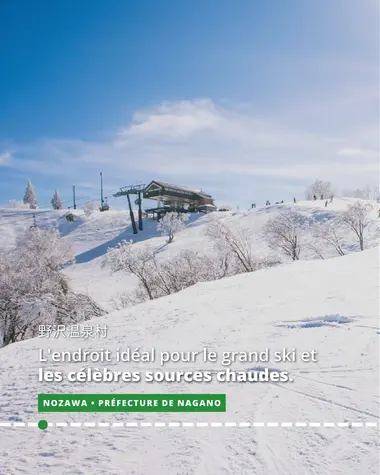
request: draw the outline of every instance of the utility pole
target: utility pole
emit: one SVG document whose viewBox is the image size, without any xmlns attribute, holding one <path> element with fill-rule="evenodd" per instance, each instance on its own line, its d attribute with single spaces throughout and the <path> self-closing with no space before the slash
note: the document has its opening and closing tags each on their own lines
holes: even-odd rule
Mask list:
<svg viewBox="0 0 380 475">
<path fill-rule="evenodd" d="M 75 186 L 72 187 L 73 191 L 73 208 L 75 211 L 76 207 L 75 194 Z"/>
<path fill-rule="evenodd" d="M 102 172 L 100 172 L 101 189 L 101 209 L 103 209 L 104 200 L 103 197 L 103 183 Z"/>
</svg>

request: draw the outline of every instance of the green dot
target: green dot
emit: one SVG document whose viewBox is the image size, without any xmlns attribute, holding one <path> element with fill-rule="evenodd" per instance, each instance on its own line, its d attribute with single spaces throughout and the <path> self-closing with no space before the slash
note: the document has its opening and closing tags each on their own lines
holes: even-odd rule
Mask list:
<svg viewBox="0 0 380 475">
<path fill-rule="evenodd" d="M 46 430 L 48 426 L 48 422 L 45 420 L 40 420 L 38 423 L 38 425 L 39 429 L 44 430 Z"/>
</svg>

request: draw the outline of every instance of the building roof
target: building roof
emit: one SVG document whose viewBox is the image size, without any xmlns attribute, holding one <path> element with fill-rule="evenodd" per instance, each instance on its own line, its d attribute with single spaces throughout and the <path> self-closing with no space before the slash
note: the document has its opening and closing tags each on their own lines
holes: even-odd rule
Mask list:
<svg viewBox="0 0 380 475">
<path fill-rule="evenodd" d="M 196 194 L 200 196 L 201 197 L 208 198 L 212 198 L 211 196 L 199 189 L 196 189 L 188 187 L 171 184 L 165 182 L 154 180 L 146 187 L 146 189 L 150 187 L 150 185 L 154 183 L 165 188 L 170 188 L 175 189 L 179 191 L 182 191 L 180 190 L 191 192 Z"/>
<path fill-rule="evenodd" d="M 195 193 L 199 193 L 203 190 L 187 187 L 178 185 L 170 184 L 166 182 L 159 181 L 153 180 L 154 183 L 161 185 L 164 187 L 168 187 L 181 190 L 185 190 L 190 191 Z"/>
</svg>

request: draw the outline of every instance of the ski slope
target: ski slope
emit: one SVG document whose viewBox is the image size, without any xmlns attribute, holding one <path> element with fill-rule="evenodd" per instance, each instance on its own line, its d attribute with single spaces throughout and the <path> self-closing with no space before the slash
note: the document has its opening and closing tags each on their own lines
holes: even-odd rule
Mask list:
<svg viewBox="0 0 380 475">
<path fill-rule="evenodd" d="M 261 475 L 324 475 L 328 473 L 335 475 L 378 474 L 379 452 L 379 366 L 378 249 L 374 248 L 366 251 L 328 260 L 303 261 L 209 283 L 199 284 L 180 293 L 108 315 L 93 322 L 110 325 L 107 341 L 55 339 L 34 339 L 11 345 L 0 351 L 0 413 L 2 422 L 36 422 L 42 417 L 36 411 L 36 395 L 43 392 L 122 393 L 226 393 L 227 413 L 211 413 L 43 414 L 49 422 L 138 422 L 207 422 L 266 423 L 303 422 L 322 423 L 321 427 L 85 427 L 53 427 L 45 431 L 30 427 L 0 427 L 0 474 L 117 475 L 220 475 L 224 474 Z M 204 384 L 92 383 L 77 385 L 73 383 L 38 383 L 38 347 L 60 350 L 122 348 L 127 346 L 163 350 L 197 351 L 205 347 L 217 351 L 249 351 L 269 349 L 295 348 L 299 351 L 317 350 L 318 363 L 299 362 L 271 364 L 271 368 L 288 369 L 294 381 L 290 383 L 210 383 Z M 112 366 L 113 370 L 141 371 L 158 369 L 158 364 L 125 364 Z M 336 427 L 345 422 L 377 423 L 375 427 Z M 235 363 L 230 368 L 248 371 L 256 366 L 248 363 Z M 220 364 L 195 364 L 194 369 L 221 369 Z M 186 364 L 169 364 L 165 370 L 190 369 Z M 334 427 L 322 427 L 326 423 L 334 423 Z"/>
<path fill-rule="evenodd" d="M 110 427 L 52 427 L 45 431 L 30 427 L 0 427 L 0 474 L 53 474 L 213 475 L 226 474 L 267 475 L 378 474 L 379 452 L 379 354 L 378 223 L 375 206 L 367 237 L 367 250 L 358 253 L 355 238 L 350 237 L 351 254 L 338 258 L 326 248 L 324 260 L 318 260 L 305 248 L 302 261 L 292 263 L 285 260 L 282 266 L 195 286 L 175 295 L 112 313 L 92 323 L 109 325 L 108 340 L 32 339 L 0 349 L 0 423 L 30 423 L 45 417 L 49 422 L 111 423 Z M 161 350 L 200 351 L 205 347 L 215 351 L 272 351 L 296 348 L 298 352 L 317 350 L 318 363 L 233 363 L 231 369 L 249 371 L 271 369 L 290 371 L 293 383 L 213 383 L 196 384 L 174 383 L 95 383 L 81 384 L 37 382 L 39 347 L 63 350 L 137 347 Z M 2 248 L 10 248 L 21 233 L 32 224 L 34 215 L 39 226 L 59 229 L 63 238 L 72 241 L 77 263 L 65 269 L 75 290 L 88 293 L 110 311 L 110 301 L 117 293 L 132 290 L 136 284 L 133 277 L 122 274 L 111 275 L 100 266 L 107 249 L 126 239 L 138 239 L 138 247 L 147 243 L 159 249 L 161 259 L 169 258 L 185 248 L 212 253 L 212 244 L 204 231 L 211 216 L 193 215 L 188 225 L 169 246 L 156 230 L 156 221 L 144 220 L 144 233 L 133 236 L 126 211 L 113 211 L 85 216 L 81 210 L 76 210 L 76 222 L 68 223 L 64 217 L 67 211 L 38 210 L 34 211 L 2 209 L 0 213 L 0 240 Z M 227 413 L 42 414 L 37 414 L 36 395 L 45 392 L 72 393 L 226 393 Z M 288 209 L 297 209 L 310 224 L 303 236 L 305 244 L 310 239 L 313 227 L 347 208 L 353 199 L 337 199 L 325 209 L 324 202 L 304 202 L 213 214 L 211 219 L 220 219 L 235 228 L 251 228 L 253 249 L 259 254 L 269 253 L 261 231 L 268 219 Z M 223 369 L 220 363 L 199 363 L 192 365 L 176 363 L 164 366 L 166 371 Z M 114 364 L 112 370 L 133 371 L 159 370 L 159 364 Z M 167 427 L 172 422 L 195 423 L 194 427 Z M 78 369 L 75 365 L 56 363 L 56 369 Z M 152 422 L 153 427 L 140 427 L 143 422 Z M 264 427 L 252 427 L 252 423 L 264 423 Z M 114 422 L 123 423 L 124 427 L 112 427 Z M 165 423 L 165 427 L 154 427 L 156 422 Z M 292 427 L 281 427 L 282 423 L 292 423 Z M 135 421 L 138 427 L 125 427 Z M 211 427 L 219 421 L 223 427 Z M 351 427 L 352 421 L 363 426 Z"/>
<path fill-rule="evenodd" d="M 235 229 L 250 229 L 252 233 L 252 242 L 254 253 L 260 255 L 274 252 L 268 250 L 263 233 L 263 228 L 268 220 L 287 210 L 297 210 L 306 220 L 309 227 L 302 235 L 303 246 L 301 258 L 307 260 L 315 258 L 315 254 L 307 248 L 307 243 L 313 240 L 311 234 L 314 228 L 324 221 L 333 218 L 335 214 L 343 211 L 356 200 L 351 198 L 337 198 L 325 208 L 323 200 L 288 203 L 246 210 L 237 210 L 229 212 L 215 212 L 210 215 L 192 214 L 185 230 L 178 234 L 169 246 L 165 245 L 166 241 L 156 230 L 157 222 L 150 219 L 144 220 L 144 231 L 133 236 L 128 210 L 112 210 L 103 213 L 95 212 L 89 217 L 85 216 L 83 210 L 72 211 L 76 216 L 75 223 L 68 223 L 65 218 L 66 210 L 22 210 L 0 209 L 0 246 L 7 247 L 14 245 L 15 239 L 27 228 L 33 224 L 33 218 L 35 214 L 38 226 L 48 228 L 57 228 L 63 237 L 71 242 L 75 251 L 76 263 L 65 270 L 75 290 L 88 294 L 99 304 L 108 311 L 113 310 L 113 302 L 119 295 L 133 290 L 137 284 L 135 278 L 121 273 L 110 275 L 109 271 L 101 267 L 102 260 L 108 248 L 113 247 L 124 240 L 132 240 L 141 246 L 148 244 L 160 250 L 159 255 L 162 259 L 169 258 L 184 249 L 190 249 L 205 253 L 212 253 L 212 242 L 205 235 L 205 229 L 210 219 L 218 219 Z M 373 202 L 373 223 L 369 226 L 366 246 L 370 248 L 377 245 L 379 234 L 377 215 L 378 203 Z M 355 252 L 359 248 L 354 235 L 346 235 L 351 247 L 350 252 Z M 336 252 L 327 248 L 324 253 L 325 258 L 334 257 Z M 342 229 L 342 234 L 348 234 Z M 286 258 L 281 257 L 286 263 Z"/>
</svg>

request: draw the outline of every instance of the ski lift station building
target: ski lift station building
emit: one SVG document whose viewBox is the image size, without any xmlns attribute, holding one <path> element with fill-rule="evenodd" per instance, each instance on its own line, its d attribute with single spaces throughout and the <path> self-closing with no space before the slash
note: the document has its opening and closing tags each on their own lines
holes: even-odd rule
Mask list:
<svg viewBox="0 0 380 475">
<path fill-rule="evenodd" d="M 144 199 L 154 200 L 158 202 L 158 209 L 162 206 L 177 208 L 183 208 L 186 206 L 189 210 L 193 210 L 206 212 L 215 210 L 214 200 L 211 195 L 205 193 L 201 190 L 171 184 L 164 182 L 153 180 L 145 188 L 143 194 Z"/>
</svg>

